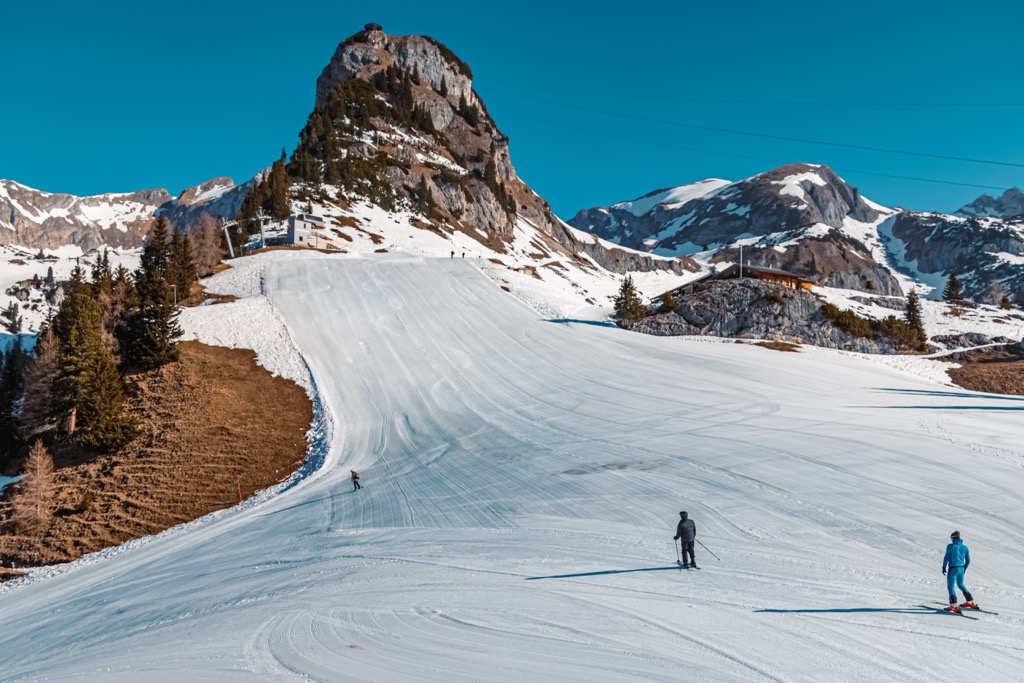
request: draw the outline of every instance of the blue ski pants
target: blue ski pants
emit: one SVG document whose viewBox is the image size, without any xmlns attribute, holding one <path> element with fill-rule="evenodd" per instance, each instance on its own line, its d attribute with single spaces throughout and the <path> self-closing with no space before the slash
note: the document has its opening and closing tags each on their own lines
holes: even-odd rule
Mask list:
<svg viewBox="0 0 1024 683">
<path fill-rule="evenodd" d="M 966 596 L 969 592 L 964 585 L 964 567 L 959 567 L 949 566 L 946 578 L 948 591 L 948 595 L 955 596 L 955 584 Z"/>
</svg>

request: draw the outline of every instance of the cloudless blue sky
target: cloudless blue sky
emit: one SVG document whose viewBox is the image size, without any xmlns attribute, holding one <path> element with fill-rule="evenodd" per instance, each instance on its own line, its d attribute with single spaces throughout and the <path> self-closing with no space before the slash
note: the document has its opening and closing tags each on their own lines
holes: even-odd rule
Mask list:
<svg viewBox="0 0 1024 683">
<path fill-rule="evenodd" d="M 749 2 L 637 2 L 567 8 L 557 3 L 307 2 L 178 2 L 173 3 L 81 2 L 12 3 L 3 9 L 4 37 L 0 44 L 3 102 L 0 108 L 0 175 L 43 190 L 83 195 L 163 186 L 173 193 L 221 174 L 241 183 L 293 145 L 313 105 L 315 80 L 341 40 L 373 21 L 391 35 L 426 34 L 442 41 L 472 67 L 475 87 L 501 130 L 509 136 L 512 160 L 519 174 L 567 220 L 579 209 L 632 198 L 654 189 L 714 177 L 735 180 L 789 162 L 826 163 L 875 202 L 925 210 L 950 211 L 980 195 L 1024 184 L 1023 6 L 1015 2 Z M 869 151 L 856 146 L 1001 162 L 1005 165 Z M 855 146 L 842 147 L 688 127 L 682 124 Z"/>
</svg>

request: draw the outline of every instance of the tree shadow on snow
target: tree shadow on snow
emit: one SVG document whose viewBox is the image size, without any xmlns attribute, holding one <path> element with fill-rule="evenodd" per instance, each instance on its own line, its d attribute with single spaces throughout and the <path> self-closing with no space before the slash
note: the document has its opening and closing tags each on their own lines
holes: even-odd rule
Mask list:
<svg viewBox="0 0 1024 683">
<path fill-rule="evenodd" d="M 591 572 L 556 575 L 546 576 L 542 576 L 526 577 L 525 580 L 558 579 L 573 578 L 595 576 L 637 572 L 658 571 L 674 569 L 682 571 L 683 568 L 678 565 L 670 566 L 628 569 L 619 569 L 595 571 Z"/>
<path fill-rule="evenodd" d="M 1024 397 L 1004 394 L 983 393 L 979 392 L 973 393 L 952 391 L 930 390 L 907 389 L 899 388 L 883 388 L 876 388 L 876 391 L 914 395 L 975 399 L 996 399 L 1012 401 L 1024 401 Z"/>
<path fill-rule="evenodd" d="M 547 319 L 546 322 L 561 324 L 578 324 L 617 328 L 615 323 L 610 321 L 588 320 L 563 318 L 561 319 Z"/>
<path fill-rule="evenodd" d="M 999 394 L 970 393 L 951 391 L 904 389 L 892 388 L 877 388 L 875 391 L 947 398 L 976 399 L 993 400 L 991 399 L 1019 402 L 1024 401 L 1024 397 Z M 1018 405 L 1007 405 L 1001 406 L 989 405 L 868 405 L 854 407 L 884 409 L 923 410 L 989 411 L 1019 411 L 1024 410 L 1024 406 Z"/>
</svg>

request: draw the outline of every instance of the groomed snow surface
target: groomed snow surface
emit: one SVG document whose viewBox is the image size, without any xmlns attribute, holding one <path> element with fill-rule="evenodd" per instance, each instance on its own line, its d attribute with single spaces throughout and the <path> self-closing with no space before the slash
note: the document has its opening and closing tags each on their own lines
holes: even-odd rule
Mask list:
<svg viewBox="0 0 1024 683">
<path fill-rule="evenodd" d="M 194 309 L 186 323 L 200 339 L 241 333 L 273 348 L 285 374 L 308 366 L 325 425 L 313 442 L 320 469 L 269 494 L 160 534 L 0 585 L 0 679 L 7 681 L 813 681 L 1018 681 L 1024 671 L 1024 588 L 1018 559 L 1024 528 L 1021 398 L 965 392 L 854 356 L 823 351 L 788 353 L 714 340 L 649 337 L 602 325 L 548 320 L 483 276 L 474 260 L 392 255 L 361 257 L 260 256 L 258 268 L 214 281 L 251 299 Z M 1001 613 L 972 620 L 919 607 L 946 598 L 940 559 L 951 530 L 960 529 L 973 554 L 967 584 L 982 605 Z M 692 514 L 700 539 L 720 560 L 697 546 L 702 571 L 677 569 L 672 537 L 680 509 Z M 350 468 L 362 472 L 363 490 L 353 492 L 348 478 Z M 218 318 L 238 331 L 216 330 Z"/>
</svg>

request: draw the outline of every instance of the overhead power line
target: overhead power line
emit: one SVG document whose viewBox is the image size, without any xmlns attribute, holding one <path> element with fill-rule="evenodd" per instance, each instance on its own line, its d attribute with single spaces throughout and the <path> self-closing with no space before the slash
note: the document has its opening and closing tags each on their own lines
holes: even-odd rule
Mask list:
<svg viewBox="0 0 1024 683">
<path fill-rule="evenodd" d="M 617 140 L 630 143 L 647 145 L 658 148 L 664 148 L 759 161 L 775 165 L 793 162 L 755 156 L 684 146 L 671 143 L 615 135 L 599 131 L 594 131 L 561 124 L 552 124 L 548 122 L 548 126 L 594 136 Z M 1007 187 L 993 186 L 987 185 L 892 174 L 833 166 L 829 165 L 834 171 L 844 174 L 862 174 L 904 180 L 1000 191 L 1005 191 Z"/>
<path fill-rule="evenodd" d="M 568 90 L 564 88 L 546 88 L 532 84 L 519 83 L 511 85 L 539 90 L 548 90 L 565 95 L 598 98 L 627 98 L 631 100 L 653 101 L 686 104 L 705 104 L 787 106 L 799 107 L 806 106 L 837 107 L 885 107 L 900 108 L 937 107 L 960 108 L 1015 108 L 1024 107 L 1024 102 L 990 101 L 960 102 L 952 101 L 856 101 L 798 100 L 735 99 L 723 98 L 684 98 L 659 95 L 639 94 L 611 91 L 590 91 Z"/>
<path fill-rule="evenodd" d="M 546 100 L 504 91 L 496 91 L 509 96 L 542 104 L 626 119 L 700 130 L 801 143 L 909 156 L 939 159 L 972 163 L 1020 168 L 1024 168 L 1024 163 L 1020 163 L 936 154 L 844 143 L 826 141 L 725 128 L 684 122 L 653 118 Z"/>
</svg>

